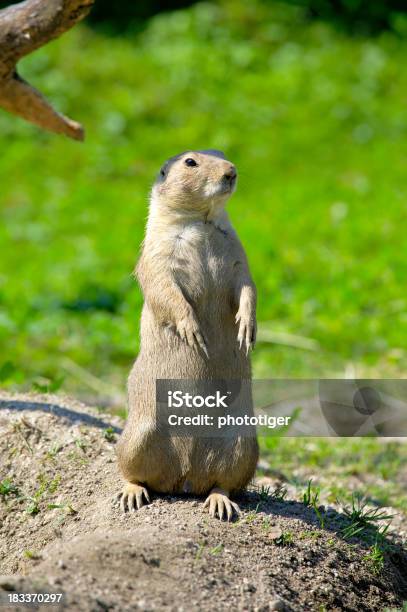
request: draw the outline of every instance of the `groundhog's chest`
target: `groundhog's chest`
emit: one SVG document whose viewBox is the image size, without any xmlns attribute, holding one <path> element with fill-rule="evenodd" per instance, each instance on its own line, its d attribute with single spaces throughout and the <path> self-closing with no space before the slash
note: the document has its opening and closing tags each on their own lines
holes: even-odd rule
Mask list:
<svg viewBox="0 0 407 612">
<path fill-rule="evenodd" d="M 211 224 L 202 224 L 202 226 L 189 228 L 183 231 L 176 239 L 172 264 L 172 268 L 178 283 L 190 298 L 194 301 L 205 298 L 209 294 L 212 298 L 230 293 L 233 287 L 234 271 L 238 257 L 231 233 L 220 229 Z"/>
</svg>

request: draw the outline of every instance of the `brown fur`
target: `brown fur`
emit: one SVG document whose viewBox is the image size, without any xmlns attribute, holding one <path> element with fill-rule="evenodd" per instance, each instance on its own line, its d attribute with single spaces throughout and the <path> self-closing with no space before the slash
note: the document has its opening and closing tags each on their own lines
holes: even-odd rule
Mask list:
<svg viewBox="0 0 407 612">
<path fill-rule="evenodd" d="M 158 492 L 190 492 L 203 495 L 216 488 L 214 496 L 242 490 L 253 477 L 258 457 L 257 441 L 254 437 L 218 438 L 171 438 L 160 436 L 155 423 L 155 379 L 251 379 L 251 368 L 248 353 L 255 340 L 256 320 L 256 290 L 251 278 L 245 253 L 224 209 L 225 203 L 235 188 L 235 168 L 219 151 L 192 151 L 172 158 L 163 167 L 153 187 L 146 233 L 141 256 L 137 268 L 137 276 L 145 298 L 141 319 L 141 348 L 128 380 L 129 412 L 127 424 L 118 445 L 119 466 L 126 480 L 136 486 L 127 490 L 130 495 L 143 495 L 139 484 Z M 252 414 L 251 392 L 248 384 L 248 391 L 242 399 L 245 413 Z M 188 166 L 185 161 L 192 158 L 197 166 Z"/>
</svg>

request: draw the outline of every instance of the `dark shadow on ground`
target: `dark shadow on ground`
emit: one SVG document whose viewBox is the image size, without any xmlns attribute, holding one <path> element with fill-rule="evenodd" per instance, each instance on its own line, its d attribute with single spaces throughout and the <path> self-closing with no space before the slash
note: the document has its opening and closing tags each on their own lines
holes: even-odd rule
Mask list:
<svg viewBox="0 0 407 612">
<path fill-rule="evenodd" d="M 49 414 L 53 414 L 65 419 L 72 423 L 76 423 L 81 422 L 87 425 L 96 427 L 100 429 L 104 429 L 111 428 L 114 433 L 118 434 L 122 433 L 122 429 L 107 422 L 100 418 L 92 416 L 82 412 L 73 410 L 56 404 L 41 402 L 17 400 L 0 400 L 0 411 L 3 409 L 13 410 L 17 412 L 32 411 L 38 410 Z"/>
</svg>

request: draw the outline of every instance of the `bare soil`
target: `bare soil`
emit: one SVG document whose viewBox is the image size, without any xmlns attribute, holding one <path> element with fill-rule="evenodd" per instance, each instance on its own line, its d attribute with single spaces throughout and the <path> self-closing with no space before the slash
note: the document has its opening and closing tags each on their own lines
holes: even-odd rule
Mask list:
<svg viewBox="0 0 407 612">
<path fill-rule="evenodd" d="M 122 515 L 115 497 L 122 484 L 115 462 L 115 443 L 123 423 L 120 419 L 66 398 L 34 395 L 12 395 L 0 392 L 0 481 L 10 480 L 11 490 L 0 497 L 0 601 L 4 604 L 13 593 L 64 593 L 58 609 L 87 611 L 120 610 L 212 610 L 361 611 L 399 608 L 407 597 L 407 557 L 397 533 L 392 534 L 383 569 L 379 573 L 366 556 L 369 545 L 361 540 L 345 541 L 340 533 L 346 520 L 335 507 L 323 508 L 327 518 L 323 529 L 314 510 L 295 499 L 278 500 L 255 487 L 237 500 L 242 510 L 240 520 L 229 524 L 210 517 L 203 509 L 203 500 L 198 498 L 155 496 L 151 504 L 138 512 Z M 6 604 L 4 609 L 23 610 L 26 606 Z M 405 529 L 404 519 L 399 517 L 400 530 Z M 51 609 L 38 605 L 30 609 Z M 273 486 L 279 483 L 269 478 Z"/>
</svg>

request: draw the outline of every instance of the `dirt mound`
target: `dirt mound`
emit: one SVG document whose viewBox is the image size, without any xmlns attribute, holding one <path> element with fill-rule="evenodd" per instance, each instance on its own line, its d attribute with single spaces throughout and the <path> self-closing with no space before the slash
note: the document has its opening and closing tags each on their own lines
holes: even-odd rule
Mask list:
<svg viewBox="0 0 407 612">
<path fill-rule="evenodd" d="M 324 509 L 326 519 L 322 528 L 316 512 L 295 500 L 280 499 L 266 491 L 252 490 L 239 500 L 243 515 L 238 522 L 227 524 L 211 518 L 203 511 L 201 498 L 156 497 L 152 504 L 135 513 L 122 515 L 114 498 L 121 485 L 115 461 L 115 442 L 123 424 L 120 419 L 68 399 L 50 396 L 0 394 L 0 575 L 0 604 L 16 593 L 64 593 L 58 609 L 79 610 L 290 610 L 381 610 L 400 606 L 407 597 L 407 558 L 395 536 L 389 544 L 382 569 L 368 556 L 368 544 L 360 539 L 345 541 L 341 535 L 346 519 L 334 508 Z"/>
</svg>

